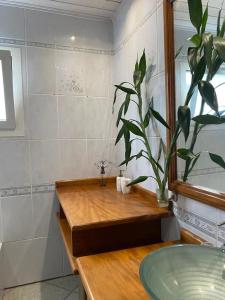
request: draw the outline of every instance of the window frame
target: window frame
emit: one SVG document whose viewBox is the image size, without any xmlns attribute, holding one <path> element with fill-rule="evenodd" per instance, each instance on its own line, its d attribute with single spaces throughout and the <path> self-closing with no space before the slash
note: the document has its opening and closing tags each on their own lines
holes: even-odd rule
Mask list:
<svg viewBox="0 0 225 300">
<path fill-rule="evenodd" d="M 10 51 L 8 50 L 1 50 L 0 48 L 0 58 L 2 66 L 2 70 L 3 82 L 4 89 L 6 117 L 6 121 L 0 120 L 0 130 L 15 130 L 16 128 L 15 109 L 14 104 L 13 83 L 13 77 L 12 60 L 12 56 Z"/>
</svg>

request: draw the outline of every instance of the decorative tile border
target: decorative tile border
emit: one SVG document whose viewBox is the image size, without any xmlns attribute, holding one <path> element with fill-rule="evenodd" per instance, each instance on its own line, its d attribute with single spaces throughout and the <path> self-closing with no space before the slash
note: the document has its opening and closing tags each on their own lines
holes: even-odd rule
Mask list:
<svg viewBox="0 0 225 300">
<path fill-rule="evenodd" d="M 55 190 L 55 185 L 53 184 L 45 184 L 41 185 L 36 185 L 32 186 L 18 187 L 4 188 L 0 189 L 0 197 L 8 197 L 15 196 L 28 195 L 32 193 L 39 193 L 54 192 Z"/>
<path fill-rule="evenodd" d="M 50 49 L 54 49 L 61 50 L 78 52 L 91 53 L 95 54 L 108 55 L 112 56 L 114 53 L 114 51 L 112 50 L 94 49 L 90 48 L 76 47 L 62 45 L 54 44 L 43 43 L 39 42 L 25 41 L 16 39 L 0 38 L 0 44 L 12 45 L 21 46 L 36 47 Z"/>
<path fill-rule="evenodd" d="M 225 243 L 225 226 L 217 227 L 217 224 L 214 222 L 198 215 L 194 213 L 181 208 L 175 205 L 173 209 L 174 214 L 178 220 L 178 221 L 182 222 L 195 229 L 196 229 L 206 235 L 216 240 L 218 239 L 219 242 Z"/>
</svg>

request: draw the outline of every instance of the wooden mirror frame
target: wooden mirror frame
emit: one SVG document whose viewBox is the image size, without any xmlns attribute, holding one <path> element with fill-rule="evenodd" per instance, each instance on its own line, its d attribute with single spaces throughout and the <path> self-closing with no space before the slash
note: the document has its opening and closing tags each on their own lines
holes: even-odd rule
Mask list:
<svg viewBox="0 0 225 300">
<path fill-rule="evenodd" d="M 175 62 L 174 58 L 175 54 L 174 43 L 174 21 L 173 4 L 176 0 L 163 0 L 164 16 L 164 32 L 165 54 L 165 81 L 166 85 L 167 111 L 167 120 L 171 127 L 172 131 L 174 131 L 176 120 L 176 110 L 175 87 Z M 191 198 L 217 208 L 225 210 L 225 193 L 216 192 L 209 189 L 205 189 L 198 186 L 182 182 L 177 179 L 177 157 L 175 157 L 171 165 L 169 175 L 169 189 L 174 192 L 181 195 Z M 167 144 L 169 144 L 171 140 L 170 132 L 167 132 Z"/>
</svg>

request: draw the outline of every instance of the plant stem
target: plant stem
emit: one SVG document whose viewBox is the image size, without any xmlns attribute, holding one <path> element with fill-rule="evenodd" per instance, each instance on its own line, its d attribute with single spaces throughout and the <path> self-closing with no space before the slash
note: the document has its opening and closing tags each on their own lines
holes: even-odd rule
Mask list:
<svg viewBox="0 0 225 300">
<path fill-rule="evenodd" d="M 138 109 L 140 121 L 141 130 L 143 134 L 144 143 L 147 151 L 146 150 L 148 158 L 148 159 L 153 169 L 159 189 L 161 190 L 162 183 L 159 171 L 152 158 L 153 158 L 150 145 L 149 144 L 148 137 L 147 139 L 146 129 L 144 125 L 143 115 L 142 106 L 143 108 L 143 103 L 141 95 L 140 89 L 136 92 L 138 92 Z"/>
</svg>

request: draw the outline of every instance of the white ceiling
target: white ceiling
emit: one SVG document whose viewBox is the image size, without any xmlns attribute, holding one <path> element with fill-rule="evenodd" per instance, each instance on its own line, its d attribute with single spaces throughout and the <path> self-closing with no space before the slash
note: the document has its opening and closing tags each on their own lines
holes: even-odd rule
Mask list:
<svg viewBox="0 0 225 300">
<path fill-rule="evenodd" d="M 81 14 L 85 14 L 109 18 L 112 18 L 114 14 L 123 0 L 0 0 L 0 3 L 5 4 L 30 8 L 42 9 L 47 10 L 58 12 L 66 13 L 74 15 Z"/>
</svg>

